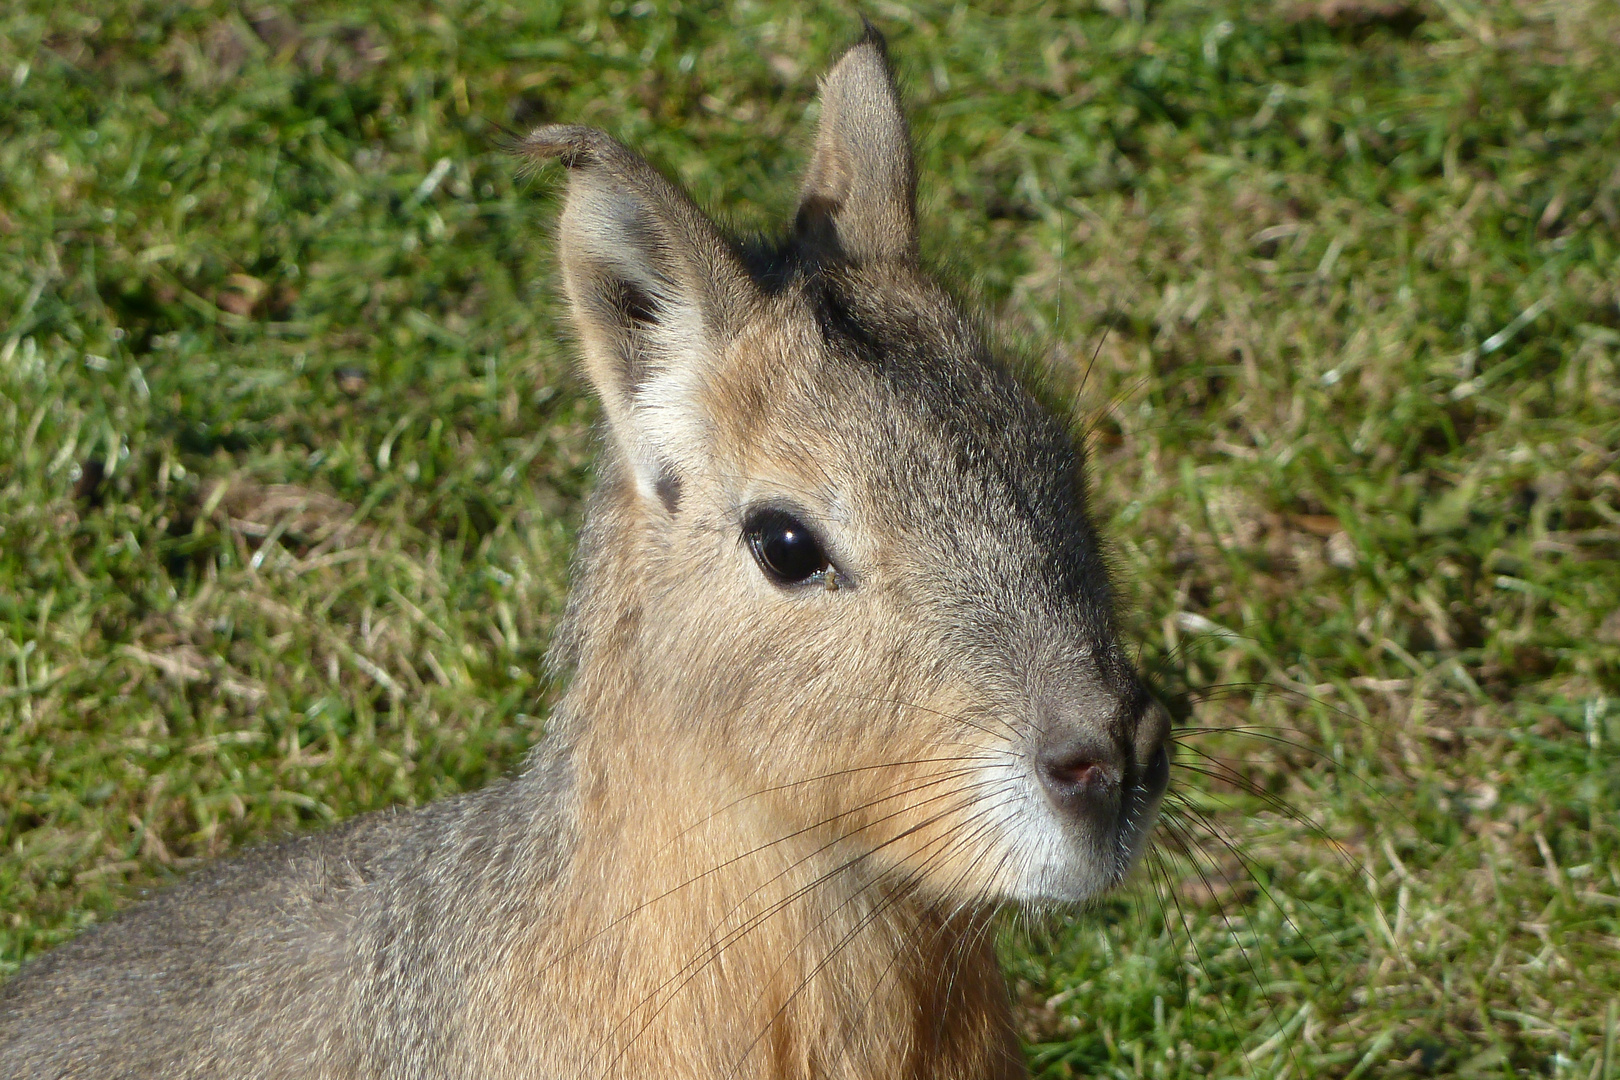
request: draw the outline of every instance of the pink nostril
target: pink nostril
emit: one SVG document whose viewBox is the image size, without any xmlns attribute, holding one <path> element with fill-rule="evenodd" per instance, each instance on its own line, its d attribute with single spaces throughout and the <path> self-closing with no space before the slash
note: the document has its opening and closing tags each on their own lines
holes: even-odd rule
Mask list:
<svg viewBox="0 0 1620 1080">
<path fill-rule="evenodd" d="M 1081 761 L 1064 764 L 1048 764 L 1048 770 L 1053 779 L 1061 783 L 1078 787 L 1087 785 L 1095 778 L 1099 777 L 1103 770 L 1102 766 L 1095 761 Z"/>
<path fill-rule="evenodd" d="M 1038 768 L 1043 784 L 1060 805 L 1072 810 L 1105 796 L 1109 788 L 1112 770 L 1103 745 L 1093 739 L 1077 738 L 1048 749 L 1038 757 Z"/>
</svg>

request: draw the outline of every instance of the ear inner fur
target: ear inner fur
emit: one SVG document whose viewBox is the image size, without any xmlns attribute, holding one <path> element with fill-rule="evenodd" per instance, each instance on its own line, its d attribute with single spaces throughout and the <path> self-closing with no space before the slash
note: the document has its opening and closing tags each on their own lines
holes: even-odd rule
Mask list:
<svg viewBox="0 0 1620 1080">
<path fill-rule="evenodd" d="M 670 505 L 660 486 L 665 475 L 678 475 L 703 460 L 707 425 L 701 403 L 701 386 L 711 377 L 714 360 L 758 301 L 758 291 L 729 240 L 690 199 L 639 156 L 599 130 L 557 124 L 535 130 L 518 148 L 530 160 L 558 159 L 569 169 L 569 184 L 558 232 L 564 282 L 582 347 L 585 372 L 602 400 L 611 440 L 628 465 L 637 490 L 646 498 Z"/>
<path fill-rule="evenodd" d="M 678 512 L 682 493 L 682 484 L 679 476 L 667 470 L 660 473 L 655 483 L 655 491 L 666 511 L 672 515 Z"/>
</svg>

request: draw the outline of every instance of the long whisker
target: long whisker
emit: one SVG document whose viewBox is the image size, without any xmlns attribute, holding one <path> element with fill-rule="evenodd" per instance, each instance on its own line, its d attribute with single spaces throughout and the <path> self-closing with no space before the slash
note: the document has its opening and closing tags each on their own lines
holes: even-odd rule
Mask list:
<svg viewBox="0 0 1620 1080">
<path fill-rule="evenodd" d="M 1306 693 L 1278 682 L 1263 680 L 1252 680 L 1244 681 L 1233 680 L 1187 688 L 1182 693 L 1188 700 L 1200 702 L 1225 699 L 1247 693 L 1258 695 L 1273 694 L 1325 709 L 1333 714 L 1340 720 L 1365 728 L 1376 728 L 1374 722 L 1360 716 L 1342 705 L 1336 705 L 1319 695 Z"/>
<path fill-rule="evenodd" d="M 1344 852 L 1342 846 L 1322 825 L 1310 818 L 1288 801 L 1267 791 L 1218 760 L 1203 754 L 1208 760 L 1208 764 L 1184 762 L 1178 766 L 1185 771 L 1232 784 L 1263 803 L 1269 808 L 1306 829 L 1309 833 L 1326 842 L 1330 849 L 1353 871 L 1358 867 Z M 1190 811 L 1195 807 L 1183 798 L 1183 803 Z"/>
<path fill-rule="evenodd" d="M 1401 815 L 1399 807 L 1365 775 L 1336 761 L 1332 755 L 1308 745 L 1271 734 L 1253 725 L 1237 725 L 1230 727 L 1211 726 L 1176 729 L 1177 745 L 1212 761 L 1220 761 L 1182 738 L 1192 739 L 1202 735 L 1216 735 L 1229 732 L 1243 738 L 1249 738 L 1284 746 L 1306 753 L 1333 767 L 1334 775 L 1348 777 L 1368 794 L 1382 802 L 1390 811 Z"/>
<path fill-rule="evenodd" d="M 745 1048 L 738 1062 L 739 1067 L 797 997 L 856 936 L 880 916 L 892 908 L 904 894 L 908 896 L 912 882 L 919 881 L 926 875 L 926 868 L 938 861 L 951 849 L 957 837 L 947 836 L 945 846 L 916 869 L 902 888 L 891 891 L 880 904 L 862 918 L 825 956 L 821 958 L 790 993 L 765 1026 Z M 826 915 L 801 937 L 795 948 L 801 947 L 811 934 L 821 929 L 837 910 L 841 910 L 854 900 L 851 896 Z M 987 807 L 974 816 L 980 817 L 998 808 L 1002 802 Z"/>
<path fill-rule="evenodd" d="M 1211 884 L 1196 859 L 1192 859 L 1193 866 L 1209 893 L 1216 898 L 1216 911 L 1256 987 L 1263 985 L 1253 960 L 1224 906 L 1218 899 L 1219 894 Z M 1167 833 L 1176 837 L 1182 850 L 1190 854 L 1189 849 L 1193 847 L 1182 825 L 1174 819 L 1174 815 L 1167 815 L 1164 821 Z M 1273 1023 L 1280 1024 L 1275 1008 L 1268 995 L 1263 999 Z M 1246 1070 L 1252 1075 L 1254 1064 L 1244 1057 Z M 1226 1013 L 1229 1025 L 1232 1021 L 1230 1013 Z M 1222 1008 L 1226 1012 L 1224 1002 Z"/>
<path fill-rule="evenodd" d="M 1001 754 L 987 753 L 956 755 L 945 757 L 908 759 L 836 770 L 810 777 L 762 788 L 728 802 L 674 834 L 655 854 L 661 854 L 676 842 L 722 813 L 734 809 L 751 800 L 818 782 L 849 777 L 856 774 L 880 770 L 905 768 L 917 765 L 991 761 L 1000 760 Z"/>
<path fill-rule="evenodd" d="M 1215 976 L 1199 944 L 1193 921 L 1183 906 L 1179 895 L 1169 877 L 1169 869 L 1161 859 L 1157 864 L 1164 882 L 1164 892 L 1175 906 L 1182 929 L 1200 967 L 1214 986 Z M 1214 995 L 1229 1030 L 1238 1031 L 1235 1019 L 1227 1005 L 1225 996 L 1218 993 Z M 1177 836 L 1174 841 L 1184 854 L 1189 854 L 1184 837 Z M 1252 1074 L 1252 1064 L 1249 1069 Z"/>
<path fill-rule="evenodd" d="M 843 690 L 839 695 L 847 700 L 878 704 L 887 704 L 917 711 L 961 724 L 991 737 L 1000 738 L 1001 734 L 976 724 L 960 713 L 946 712 L 905 700 L 878 696 L 854 694 Z M 1009 721 L 999 716 L 991 717 L 1005 729 L 1005 733 L 1016 745 L 1019 734 L 1017 728 Z"/>
<path fill-rule="evenodd" d="M 1085 369 L 1074 396 L 1078 398 L 1082 395 L 1089 380 L 1089 377 L 1112 328 L 1111 324 L 1105 322 L 1101 333 Z"/>
<path fill-rule="evenodd" d="M 1219 828 L 1216 822 L 1197 807 L 1184 803 L 1176 807 L 1177 812 L 1189 814 L 1205 829 L 1207 834 L 1215 838 L 1241 866 L 1250 880 L 1280 914 L 1284 921 L 1305 944 L 1314 959 L 1331 975 L 1332 969 L 1318 951 L 1310 937 L 1280 902 L 1269 887 L 1260 877 L 1257 864 Z M 1303 905 L 1314 911 L 1314 905 L 1302 900 Z M 1346 857 L 1345 861 L 1352 871 L 1356 868 Z"/>
<path fill-rule="evenodd" d="M 662 1011 L 701 971 L 710 961 L 771 917 L 787 909 L 814 889 L 826 884 L 882 847 L 901 838 L 896 837 L 867 851 L 813 880 L 744 922 L 724 939 L 701 954 L 691 959 L 649 994 L 637 1007 L 650 1003 L 675 981 L 679 982 L 614 1059 L 618 1058 L 644 1032 Z M 839 905 L 839 910 L 858 899 L 873 882 L 868 882 L 857 889 Z M 948 809 L 935 817 L 912 828 L 921 828 L 952 813 L 955 809 Z M 741 907 L 740 901 L 722 919 L 728 918 Z M 960 805 L 970 805 L 974 797 L 970 796 Z M 761 890 L 757 889 L 750 896 L 756 895 Z M 615 1031 L 626 1021 L 621 1021 Z M 830 912 L 823 920 L 832 916 Z"/>
<path fill-rule="evenodd" d="M 763 912 L 749 919 L 702 955 L 693 958 L 655 988 L 617 1024 L 604 1040 L 604 1045 L 637 1010 L 653 1001 L 674 983 L 679 982 L 662 1004 L 657 1006 L 631 1042 L 647 1029 L 656 1017 L 709 961 L 770 917 L 884 848 L 899 842 L 932 825 L 978 800 L 977 789 L 1003 780 L 993 777 L 967 787 L 931 797 L 835 838 L 791 865 L 751 892 L 728 911 L 724 918 L 734 915 L 745 902 L 798 866 L 863 831 L 908 811 L 952 795 L 966 796 L 956 804 L 906 829 L 824 873 L 770 906 Z M 623 1053 L 622 1049 L 613 1057 L 614 1062 Z"/>
<path fill-rule="evenodd" d="M 1310 951 L 1312 959 L 1329 974 L 1329 986 L 1336 989 L 1338 985 L 1334 970 L 1316 948 L 1314 943 L 1258 875 L 1255 867 L 1211 819 L 1203 818 L 1202 812 L 1193 807 L 1183 807 L 1199 816 L 1207 830 L 1219 840 L 1236 859 L 1251 881 Z M 1271 996 L 1256 980 L 1257 988 L 1266 999 L 1268 1012 L 1279 1033 L 1285 1029 L 1278 1016 Z M 1288 1050 L 1291 1069 L 1299 1069 L 1296 1044 L 1291 1038 L 1283 1043 Z M 1253 967 L 1239 940 L 1233 934 L 1233 940 L 1253 976 Z M 1216 896 L 1217 909 L 1225 919 L 1224 903 Z M 1245 1061 L 1253 1062 L 1246 1054 Z M 1260 939 L 1256 934 L 1257 947 Z"/>
<path fill-rule="evenodd" d="M 623 922 L 650 907 L 748 858 L 762 854 L 781 844 L 827 827 L 842 819 L 874 808 L 888 801 L 906 796 L 976 771 L 970 767 L 927 777 L 912 787 L 876 798 L 820 820 L 731 857 L 632 907 L 582 939 L 571 948 L 552 960 L 546 969 L 561 963 Z M 842 841 L 836 837 L 804 858 L 812 858 Z M 871 824 L 882 823 L 905 810 L 880 818 Z M 792 863 L 789 870 L 804 861 Z"/>
</svg>

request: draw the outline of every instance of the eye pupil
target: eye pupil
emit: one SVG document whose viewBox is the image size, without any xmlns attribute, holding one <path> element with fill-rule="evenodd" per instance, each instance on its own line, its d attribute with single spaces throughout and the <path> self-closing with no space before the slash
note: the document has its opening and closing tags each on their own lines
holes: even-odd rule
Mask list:
<svg viewBox="0 0 1620 1080">
<path fill-rule="evenodd" d="M 781 583 L 797 583 L 805 581 L 826 570 L 831 565 L 815 534 L 798 519 L 779 509 L 758 512 L 749 519 L 745 533 L 756 559 L 767 573 Z"/>
</svg>

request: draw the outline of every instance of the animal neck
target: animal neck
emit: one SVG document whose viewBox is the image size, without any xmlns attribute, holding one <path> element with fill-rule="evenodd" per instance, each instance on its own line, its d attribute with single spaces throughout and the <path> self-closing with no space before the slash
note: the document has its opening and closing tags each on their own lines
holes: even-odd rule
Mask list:
<svg viewBox="0 0 1620 1080">
<path fill-rule="evenodd" d="M 578 840 L 569 864 L 570 932 L 546 962 L 577 1000 L 597 1000 L 608 1030 L 591 1049 L 609 1075 L 644 1075 L 651 1062 L 693 1061 L 693 1071 L 709 1075 L 805 1077 L 955 1075 L 969 1063 L 1000 1059 L 1011 1052 L 1004 986 L 988 941 L 988 911 L 948 914 L 873 872 L 821 830 L 782 815 L 782 802 L 727 783 L 699 747 L 665 739 L 636 741 L 585 723 L 573 748 Z"/>
</svg>

